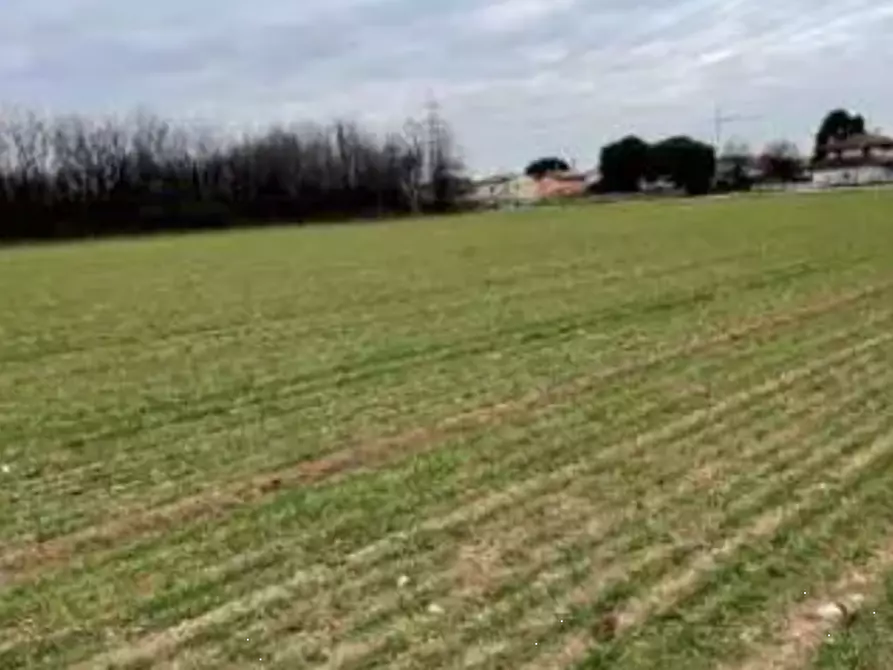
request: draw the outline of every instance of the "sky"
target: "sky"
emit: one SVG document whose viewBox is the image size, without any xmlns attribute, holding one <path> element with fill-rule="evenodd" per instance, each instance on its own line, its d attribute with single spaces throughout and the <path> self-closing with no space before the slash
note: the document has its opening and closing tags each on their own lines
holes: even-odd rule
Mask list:
<svg viewBox="0 0 893 670">
<path fill-rule="evenodd" d="M 0 0 L 0 104 L 47 113 L 121 113 L 140 107 L 178 120 L 199 120 L 225 128 L 308 121 L 355 120 L 375 131 L 398 130 L 407 117 L 423 115 L 426 101 L 433 98 L 452 128 L 466 163 L 476 173 L 519 169 L 541 155 L 561 155 L 585 169 L 597 163 L 600 146 L 632 132 L 650 141 L 682 132 L 710 142 L 714 139 L 714 108 L 736 118 L 722 125 L 722 139 L 746 141 L 754 150 L 779 137 L 795 141 L 805 150 L 824 113 L 839 106 L 863 113 L 869 124 L 893 134 L 893 0 L 501 0 L 151 0 Z"/>
</svg>

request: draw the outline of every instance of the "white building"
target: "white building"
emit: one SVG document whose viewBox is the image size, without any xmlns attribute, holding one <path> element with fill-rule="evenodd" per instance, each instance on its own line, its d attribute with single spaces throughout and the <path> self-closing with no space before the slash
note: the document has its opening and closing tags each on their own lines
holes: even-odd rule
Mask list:
<svg viewBox="0 0 893 670">
<path fill-rule="evenodd" d="M 849 186 L 889 183 L 893 183 L 893 138 L 875 134 L 863 134 L 852 136 L 842 140 L 831 140 L 825 147 L 825 157 L 812 165 L 812 180 L 814 185 L 822 187 Z"/>
<path fill-rule="evenodd" d="M 481 205 L 495 207 L 523 205 L 536 201 L 539 196 L 536 181 L 524 175 L 506 174 L 504 175 L 496 175 L 475 181 L 472 186 L 471 199 Z"/>
</svg>

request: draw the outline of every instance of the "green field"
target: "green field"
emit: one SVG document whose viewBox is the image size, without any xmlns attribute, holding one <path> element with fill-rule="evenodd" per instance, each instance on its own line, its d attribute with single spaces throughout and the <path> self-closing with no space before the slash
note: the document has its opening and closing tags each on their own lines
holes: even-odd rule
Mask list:
<svg viewBox="0 0 893 670">
<path fill-rule="evenodd" d="M 483 668 L 890 669 L 893 655 L 893 194 L 868 193 L 556 208 L 391 224 L 285 229 L 0 250 L 0 668 Z M 817 617 L 817 607 L 835 600 L 850 604 L 841 621 Z"/>
</svg>

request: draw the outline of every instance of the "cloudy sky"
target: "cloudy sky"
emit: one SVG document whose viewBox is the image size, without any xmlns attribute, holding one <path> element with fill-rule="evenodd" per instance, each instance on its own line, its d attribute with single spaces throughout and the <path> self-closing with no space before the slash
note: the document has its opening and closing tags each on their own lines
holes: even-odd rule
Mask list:
<svg viewBox="0 0 893 670">
<path fill-rule="evenodd" d="M 151 0 L 0 0 L 0 103 L 50 111 L 111 112 L 146 106 L 165 115 L 236 125 L 340 117 L 360 120 L 375 128 L 397 128 L 407 115 L 420 114 L 427 96 L 433 95 L 455 130 L 467 162 L 477 171 L 521 168 L 527 160 L 545 153 L 567 155 L 583 167 L 595 163 L 601 144 L 631 131 L 650 139 L 674 132 L 712 139 L 714 106 L 745 117 L 724 126 L 724 136 L 748 140 L 755 148 L 778 136 L 806 145 L 824 111 L 842 105 L 863 113 L 871 124 L 893 133 L 893 0 L 570 0 Z"/>
</svg>

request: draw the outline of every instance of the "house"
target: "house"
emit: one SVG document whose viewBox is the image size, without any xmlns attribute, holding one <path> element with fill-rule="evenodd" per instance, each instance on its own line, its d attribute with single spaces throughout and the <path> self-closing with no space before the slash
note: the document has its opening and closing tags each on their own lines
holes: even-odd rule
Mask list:
<svg viewBox="0 0 893 670">
<path fill-rule="evenodd" d="M 812 163 L 812 180 L 814 185 L 824 187 L 847 186 L 887 183 L 893 183 L 893 139 L 879 134 L 860 134 L 841 139 L 831 139 L 824 147 L 824 157 Z"/>
<path fill-rule="evenodd" d="M 554 171 L 535 178 L 520 174 L 499 174 L 474 180 L 466 196 L 466 201 L 480 207 L 514 207 L 532 204 L 542 200 L 583 196 L 593 178 L 592 174 L 569 171 Z"/>
<path fill-rule="evenodd" d="M 589 181 L 587 175 L 572 171 L 546 173 L 536 180 L 536 191 L 539 199 L 548 199 L 568 197 L 577 197 L 585 194 Z"/>
<path fill-rule="evenodd" d="M 499 174 L 475 180 L 472 184 L 468 197 L 469 201 L 479 206 L 490 207 L 516 206 L 533 202 L 539 198 L 536 182 L 531 178 L 524 175 L 510 174 Z"/>
</svg>

